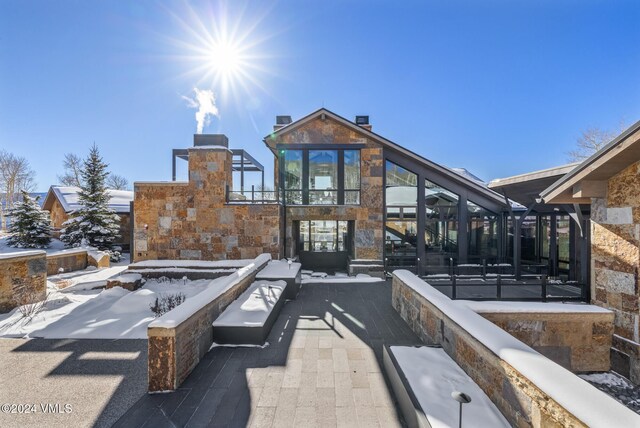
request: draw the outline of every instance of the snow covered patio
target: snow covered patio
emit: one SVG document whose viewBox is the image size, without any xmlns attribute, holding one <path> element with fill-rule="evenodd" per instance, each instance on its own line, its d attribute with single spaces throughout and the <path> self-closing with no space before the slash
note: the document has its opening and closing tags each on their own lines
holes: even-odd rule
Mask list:
<svg viewBox="0 0 640 428">
<path fill-rule="evenodd" d="M 415 345 L 421 342 L 391 307 L 391 289 L 388 282 L 352 283 L 306 283 L 296 300 L 286 303 L 267 340 L 270 345 L 264 348 L 232 347 L 214 347 L 180 387 L 171 393 L 145 395 L 119 420 L 116 426 L 129 427 L 154 426 L 330 426 L 400 426 L 398 413 L 382 372 L 382 344 Z"/>
</svg>

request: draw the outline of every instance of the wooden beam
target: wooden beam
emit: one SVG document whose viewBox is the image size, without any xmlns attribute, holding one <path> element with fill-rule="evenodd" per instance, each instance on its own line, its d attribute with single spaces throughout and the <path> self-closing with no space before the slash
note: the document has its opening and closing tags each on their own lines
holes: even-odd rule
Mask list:
<svg viewBox="0 0 640 428">
<path fill-rule="evenodd" d="M 606 197 L 607 191 L 607 181 L 603 180 L 583 180 L 573 185 L 573 197 L 576 198 L 602 198 Z"/>
</svg>

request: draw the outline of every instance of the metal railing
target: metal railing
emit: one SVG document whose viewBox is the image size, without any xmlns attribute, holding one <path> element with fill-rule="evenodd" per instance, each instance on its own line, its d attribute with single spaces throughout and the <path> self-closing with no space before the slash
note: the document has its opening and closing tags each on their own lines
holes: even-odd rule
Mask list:
<svg viewBox="0 0 640 428">
<path fill-rule="evenodd" d="M 252 185 L 250 189 L 232 190 L 227 185 L 226 190 L 226 199 L 227 203 L 242 204 L 277 204 L 282 202 L 282 193 L 278 191 L 257 189 Z"/>
<path fill-rule="evenodd" d="M 550 278 L 545 275 L 522 275 L 521 279 L 516 279 L 514 275 L 490 274 L 483 276 L 459 275 L 434 275 L 424 277 L 425 281 L 452 299 L 479 300 L 544 301 L 586 301 L 587 289 L 585 284 L 570 281 L 564 282 L 558 279 Z"/>
</svg>

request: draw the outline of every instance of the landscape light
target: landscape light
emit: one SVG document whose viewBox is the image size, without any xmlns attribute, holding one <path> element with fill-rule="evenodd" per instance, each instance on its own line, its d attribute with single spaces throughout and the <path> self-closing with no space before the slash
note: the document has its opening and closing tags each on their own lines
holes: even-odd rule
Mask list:
<svg viewBox="0 0 640 428">
<path fill-rule="evenodd" d="M 455 391 L 451 393 L 451 397 L 455 400 L 459 402 L 459 428 L 463 427 L 462 426 L 462 405 L 465 404 L 469 403 L 472 401 L 470 396 L 462 392 L 456 391 Z"/>
</svg>

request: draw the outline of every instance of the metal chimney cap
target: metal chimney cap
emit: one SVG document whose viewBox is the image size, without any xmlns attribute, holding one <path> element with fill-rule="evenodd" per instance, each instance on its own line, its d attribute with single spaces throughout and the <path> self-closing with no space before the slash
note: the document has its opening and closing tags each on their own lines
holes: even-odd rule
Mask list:
<svg viewBox="0 0 640 428">
<path fill-rule="evenodd" d="M 355 118 L 355 123 L 358 125 L 368 125 L 369 123 L 369 116 L 367 115 L 357 115 Z"/>
<path fill-rule="evenodd" d="M 229 146 L 228 141 L 229 141 L 227 136 L 223 134 L 194 134 L 194 147 L 205 146 L 222 146 L 227 147 Z"/>
<path fill-rule="evenodd" d="M 287 115 L 279 115 L 277 116 L 276 117 L 276 124 L 279 125 L 287 125 L 293 122 L 291 116 Z"/>
</svg>

